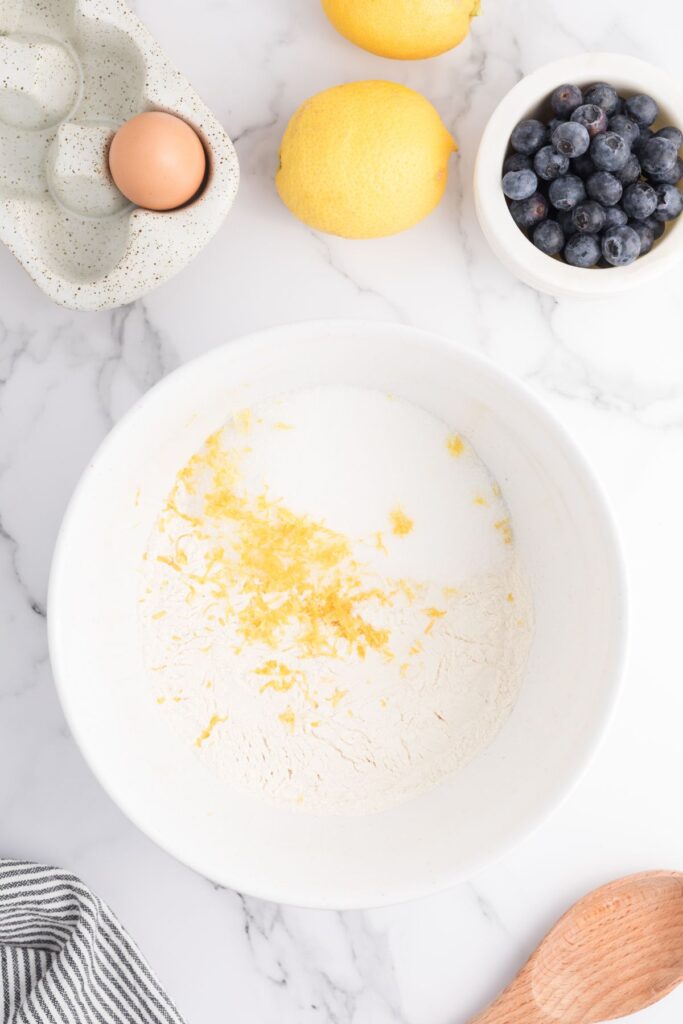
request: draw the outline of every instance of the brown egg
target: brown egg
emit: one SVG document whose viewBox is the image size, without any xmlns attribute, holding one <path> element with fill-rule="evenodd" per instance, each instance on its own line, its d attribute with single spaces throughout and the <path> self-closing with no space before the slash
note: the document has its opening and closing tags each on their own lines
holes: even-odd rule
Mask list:
<svg viewBox="0 0 683 1024">
<path fill-rule="evenodd" d="M 195 195 L 202 183 L 206 169 L 206 153 L 195 130 L 179 117 L 160 111 L 152 111 L 140 114 L 124 124 L 116 133 L 111 143 L 109 154 L 109 167 L 116 186 L 132 203 L 144 208 L 157 211 L 171 210 L 183 205 Z"/>
</svg>

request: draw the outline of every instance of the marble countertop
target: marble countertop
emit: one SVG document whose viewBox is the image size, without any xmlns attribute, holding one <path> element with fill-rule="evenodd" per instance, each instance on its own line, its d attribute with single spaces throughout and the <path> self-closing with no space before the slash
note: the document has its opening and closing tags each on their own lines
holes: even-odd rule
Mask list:
<svg viewBox="0 0 683 1024">
<path fill-rule="evenodd" d="M 248 1024 L 462 1024 L 513 974 L 557 915 L 589 888 L 629 871 L 665 867 L 683 869 L 681 623 L 683 488 L 683 302 L 677 277 L 609 302 L 554 301 L 520 284 L 495 261 L 476 224 L 469 184 L 479 135 L 496 102 L 522 75 L 547 61 L 585 49 L 613 49 L 641 56 L 679 74 L 683 15 L 674 0 L 660 0 L 655 17 L 637 0 L 486 0 L 470 40 L 457 51 L 432 61 L 403 64 L 380 60 L 353 47 L 334 32 L 314 0 L 164 0 L 137 0 L 136 9 L 227 128 L 237 145 L 243 178 L 236 206 L 219 235 L 187 270 L 145 300 L 112 312 L 79 315 L 51 305 L 3 248 L 0 256 L 0 854 L 55 862 L 77 872 L 104 897 L 132 932 L 190 1024 L 238 1021 Z M 591 770 L 552 820 L 502 861 L 455 890 L 411 904 L 363 913 L 310 912 L 270 905 L 214 886 L 162 853 L 127 821 L 94 780 L 68 733 L 51 680 L 45 629 L 46 587 L 51 554 L 63 510 L 80 472 L 110 427 L 145 390 L 176 365 L 232 337 L 276 323 L 320 317 L 353 317 L 394 321 L 439 331 L 487 355 L 533 387 L 583 446 L 610 494 L 620 522 L 632 588 L 632 640 L 629 666 L 617 718 Z M 339 82 L 370 77 L 397 79 L 427 94 L 460 142 L 446 198 L 427 222 L 393 239 L 351 242 L 315 234 L 296 221 L 281 204 L 272 185 L 279 140 L 290 113 L 310 94 Z M 633 1020 L 665 1024 L 683 1013 L 683 988 Z"/>
</svg>

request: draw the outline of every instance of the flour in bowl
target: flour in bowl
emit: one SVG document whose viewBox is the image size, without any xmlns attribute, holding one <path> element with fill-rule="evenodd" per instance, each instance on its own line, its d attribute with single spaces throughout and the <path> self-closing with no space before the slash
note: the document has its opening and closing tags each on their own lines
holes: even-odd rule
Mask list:
<svg viewBox="0 0 683 1024">
<path fill-rule="evenodd" d="M 145 656 L 154 697 L 180 737 L 225 783 L 275 802 L 314 811 L 358 814 L 381 810 L 423 792 L 466 764 L 490 744 L 515 704 L 534 631 L 531 597 L 515 546 L 513 526 L 500 489 L 466 439 L 417 406 L 380 392 L 350 387 L 321 387 L 292 393 L 237 412 L 180 471 L 154 529 L 145 556 L 141 611 Z"/>
</svg>

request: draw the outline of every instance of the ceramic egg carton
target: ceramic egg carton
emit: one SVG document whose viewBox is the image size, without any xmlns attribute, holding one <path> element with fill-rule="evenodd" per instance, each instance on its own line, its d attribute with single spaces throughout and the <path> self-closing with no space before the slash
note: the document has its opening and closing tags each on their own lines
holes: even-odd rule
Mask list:
<svg viewBox="0 0 683 1024">
<path fill-rule="evenodd" d="M 231 207 L 239 181 L 238 159 L 228 135 L 182 75 L 173 67 L 149 32 L 120 0 L 0 0 L 0 236 L 38 285 L 56 302 L 74 309 L 93 310 L 119 306 L 141 296 L 185 266 L 213 236 Z M 113 185 L 107 167 L 108 146 L 116 129 L 139 112 L 156 108 L 176 114 L 192 125 L 202 140 L 208 156 L 208 174 L 198 198 L 173 212 L 157 213 L 132 207 Z"/>
</svg>

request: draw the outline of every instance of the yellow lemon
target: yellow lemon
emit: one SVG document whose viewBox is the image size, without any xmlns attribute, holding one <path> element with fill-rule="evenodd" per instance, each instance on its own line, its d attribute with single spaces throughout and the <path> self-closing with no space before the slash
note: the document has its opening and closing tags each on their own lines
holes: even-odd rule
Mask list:
<svg viewBox="0 0 683 1024">
<path fill-rule="evenodd" d="M 350 238 L 370 238 L 394 234 L 419 222 L 438 204 L 446 187 L 449 155 L 458 147 L 434 108 L 422 95 L 399 84 L 381 81 L 364 81 L 333 87 L 306 100 L 290 120 L 282 141 L 276 183 L 280 197 L 293 213 L 312 228 Z"/>
<path fill-rule="evenodd" d="M 480 0 L 322 0 L 322 5 L 331 22 L 341 34 L 360 47 L 381 56 L 397 59 L 420 59 L 438 55 L 460 44 L 468 35 L 471 19 L 479 13 Z"/>
</svg>

